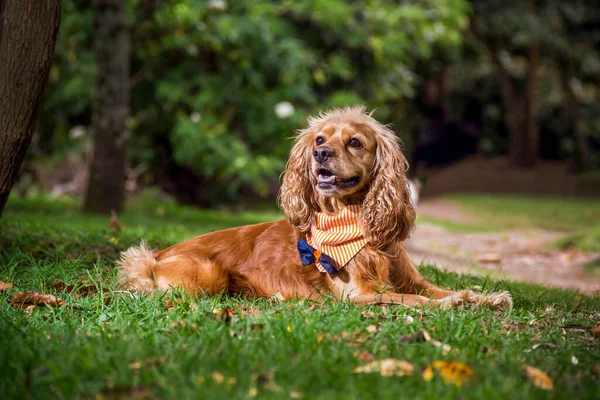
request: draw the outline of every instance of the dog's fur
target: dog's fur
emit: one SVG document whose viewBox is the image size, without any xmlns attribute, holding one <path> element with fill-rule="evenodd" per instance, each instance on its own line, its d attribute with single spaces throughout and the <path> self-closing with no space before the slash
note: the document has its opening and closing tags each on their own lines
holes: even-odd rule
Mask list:
<svg viewBox="0 0 600 400">
<path fill-rule="evenodd" d="M 413 265 L 402 243 L 411 233 L 415 217 L 406 175 L 407 163 L 396 135 L 365 112 L 364 106 L 333 110 L 308 120 L 308 127 L 298 133 L 284 174 L 279 203 L 287 220 L 233 228 L 206 234 L 180 243 L 163 250 L 150 250 L 144 243 L 123 252 L 120 263 L 120 282 L 127 287 L 144 291 L 181 287 L 193 294 L 244 293 L 253 296 L 267 297 L 280 292 L 286 300 L 298 297 L 319 300 L 329 293 L 340 299 L 360 303 L 395 303 L 413 306 L 427 303 L 439 306 L 453 306 L 464 302 L 483 303 L 500 307 L 511 307 L 512 301 L 509 292 L 495 293 L 486 296 L 467 290 L 453 292 L 436 287 L 424 279 Z M 362 204 L 361 221 L 368 243 L 348 264 L 335 275 L 319 272 L 314 265 L 302 266 L 296 245 L 299 238 L 305 239 L 315 219 L 315 212 L 334 213 L 349 204 Z M 335 176 L 335 184 L 319 184 L 323 170 Z M 329 149 L 327 160 L 317 158 L 314 151 Z"/>
</svg>

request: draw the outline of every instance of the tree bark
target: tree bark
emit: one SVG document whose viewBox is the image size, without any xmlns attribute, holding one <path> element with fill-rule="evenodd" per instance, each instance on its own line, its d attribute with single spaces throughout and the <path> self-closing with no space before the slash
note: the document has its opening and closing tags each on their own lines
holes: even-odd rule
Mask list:
<svg viewBox="0 0 600 400">
<path fill-rule="evenodd" d="M 97 65 L 97 72 L 93 104 L 92 127 L 94 135 L 94 148 L 84 208 L 86 212 L 109 214 L 111 210 L 119 211 L 123 208 L 125 197 L 125 168 L 128 132 L 126 125 L 129 109 L 129 77 L 130 47 L 129 34 L 126 22 L 124 0 L 93 0 L 95 35 L 95 46 Z"/>
<path fill-rule="evenodd" d="M 37 115 L 42 99 L 52 61 L 55 43 L 60 21 L 61 0 L 0 0 L 0 179 L 0 217 L 32 138 Z"/>
<path fill-rule="evenodd" d="M 561 85 L 567 98 L 567 107 L 570 113 L 572 128 L 572 134 L 576 144 L 576 169 L 579 171 L 583 170 L 589 156 L 589 150 L 587 142 L 587 139 L 581 130 L 580 125 L 581 114 L 580 111 L 581 107 L 580 105 L 581 101 L 576 94 L 571 85 L 570 76 L 567 70 L 568 67 L 559 63 L 558 68 Z"/>
<path fill-rule="evenodd" d="M 540 58 L 540 46 L 539 42 L 534 42 L 529 46 L 528 67 L 525 80 L 525 92 L 522 97 L 524 104 L 524 109 L 521 115 L 521 120 L 514 126 L 513 137 L 510 150 L 510 154 L 513 161 L 517 166 L 528 168 L 536 165 L 539 160 L 539 128 L 535 116 L 538 104 L 539 70 Z"/>
</svg>

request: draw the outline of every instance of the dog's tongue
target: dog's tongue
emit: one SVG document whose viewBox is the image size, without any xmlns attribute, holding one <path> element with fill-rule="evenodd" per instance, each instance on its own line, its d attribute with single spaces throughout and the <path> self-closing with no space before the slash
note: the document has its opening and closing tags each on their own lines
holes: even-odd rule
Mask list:
<svg viewBox="0 0 600 400">
<path fill-rule="evenodd" d="M 329 175 L 327 176 L 319 174 L 318 179 L 319 183 L 323 183 L 334 184 L 336 179 L 335 175 Z"/>
</svg>

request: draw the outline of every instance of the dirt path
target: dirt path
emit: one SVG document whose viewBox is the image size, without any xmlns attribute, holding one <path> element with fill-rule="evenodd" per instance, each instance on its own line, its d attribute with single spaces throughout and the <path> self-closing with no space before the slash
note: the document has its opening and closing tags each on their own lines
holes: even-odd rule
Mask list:
<svg viewBox="0 0 600 400">
<path fill-rule="evenodd" d="M 585 270 L 584 265 L 600 259 L 600 253 L 586 253 L 576 250 L 548 249 L 544 246 L 560 237 L 560 233 L 537 230 L 523 230 L 494 233 L 459 233 L 451 232 L 444 228 L 426 223 L 419 223 L 416 230 L 406 243 L 406 247 L 414 261 L 418 264 L 422 262 L 435 265 L 440 268 L 461 273 L 468 273 L 480 275 L 489 275 L 495 278 L 507 278 L 561 288 L 576 289 L 589 294 L 600 294 L 600 277 L 591 274 Z M 471 223 L 475 222 L 455 206 L 441 201 L 424 201 L 419 207 L 419 213 L 424 216 L 455 222 Z"/>
</svg>

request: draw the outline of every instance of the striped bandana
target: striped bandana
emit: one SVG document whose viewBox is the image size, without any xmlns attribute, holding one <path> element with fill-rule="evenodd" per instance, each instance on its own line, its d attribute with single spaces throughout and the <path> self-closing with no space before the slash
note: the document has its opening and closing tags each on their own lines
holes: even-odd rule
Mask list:
<svg viewBox="0 0 600 400">
<path fill-rule="evenodd" d="M 333 265 L 337 271 L 342 268 L 366 245 L 367 241 L 364 236 L 364 232 L 359 220 L 359 215 L 361 206 L 355 205 L 349 205 L 335 215 L 330 215 L 320 212 L 316 213 L 316 223 L 311 228 L 311 233 L 307 235 L 307 241 L 309 245 L 317 249 L 315 253 L 319 255 L 323 254 L 327 256 L 329 260 L 333 260 Z M 331 268 L 325 268 L 320 261 L 320 257 L 316 257 L 315 264 L 319 271 L 332 273 Z"/>
</svg>

